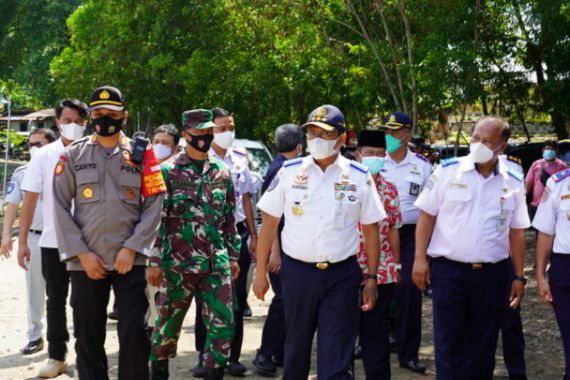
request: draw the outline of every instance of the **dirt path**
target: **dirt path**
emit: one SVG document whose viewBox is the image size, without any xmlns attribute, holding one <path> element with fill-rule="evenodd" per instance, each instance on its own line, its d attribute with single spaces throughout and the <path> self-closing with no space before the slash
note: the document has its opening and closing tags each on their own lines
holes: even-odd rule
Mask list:
<svg viewBox="0 0 570 380">
<path fill-rule="evenodd" d="M 10 260 L 0 259 L 0 380 L 35 379 L 38 370 L 45 362 L 47 357 L 46 350 L 32 356 L 22 356 L 19 351 L 26 343 L 25 284 L 23 271 L 19 269 L 13 256 Z M 564 363 L 562 345 L 552 310 L 541 303 L 536 294 L 536 286 L 532 264 L 534 251 L 529 243 L 527 262 L 527 273 L 530 277 L 526 295 L 523 302 L 523 323 L 527 345 L 526 356 L 529 379 L 559 380 L 564 372 Z M 434 360 L 432 338 L 431 300 L 425 296 L 423 305 L 424 315 L 422 344 L 420 354 L 422 360 L 428 367 L 428 375 L 415 375 L 398 367 L 396 355 L 392 355 L 392 379 L 397 380 L 425 380 L 434 378 Z M 250 303 L 253 309 L 253 318 L 246 320 L 242 362 L 250 369 L 245 377 L 252 380 L 264 379 L 252 372 L 251 361 L 259 345 L 264 317 L 267 312 L 268 302 L 259 302 L 250 295 Z M 194 308 L 186 318 L 179 345 L 178 357 L 171 361 L 171 380 L 191 379 L 190 370 L 198 360 L 194 349 L 194 336 L 193 332 Z M 118 347 L 115 322 L 109 322 L 106 348 L 109 358 L 111 380 L 117 378 L 117 361 Z M 500 347 L 497 351 L 496 379 L 507 379 L 502 358 L 502 352 Z M 357 362 L 356 379 L 364 379 L 361 362 Z M 75 358 L 72 338 L 68 363 L 73 363 Z M 62 380 L 73 378 L 73 365 L 66 375 L 59 376 Z M 532 244 L 533 234 L 528 232 L 528 242 Z M 316 379 L 313 358 L 312 379 Z M 72 321 L 70 308 L 68 321 Z"/>
</svg>

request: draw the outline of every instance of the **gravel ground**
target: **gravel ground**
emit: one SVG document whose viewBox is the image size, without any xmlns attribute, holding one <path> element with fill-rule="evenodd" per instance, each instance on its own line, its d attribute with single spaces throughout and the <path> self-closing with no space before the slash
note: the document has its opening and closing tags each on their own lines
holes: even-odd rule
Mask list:
<svg viewBox="0 0 570 380">
<path fill-rule="evenodd" d="M 33 379 L 47 358 L 46 350 L 31 356 L 22 356 L 18 350 L 26 344 L 25 284 L 23 271 L 18 268 L 15 257 L 0 260 L 0 380 Z M 564 371 L 564 360 L 561 340 L 552 309 L 541 302 L 537 296 L 533 270 L 534 244 L 534 233 L 527 232 L 527 247 L 526 270 L 530 280 L 527 286 L 527 292 L 523 301 L 523 323 L 527 346 L 526 354 L 528 379 L 561 379 Z M 434 379 L 434 355 L 433 351 L 431 301 L 428 297 L 424 297 L 423 308 L 424 315 L 422 345 L 420 351 L 420 358 L 428 367 L 427 375 L 417 375 L 399 368 L 396 355 L 392 355 L 392 379 L 399 380 Z M 253 311 L 253 317 L 246 320 L 242 361 L 249 369 L 246 378 L 253 379 L 264 379 L 253 371 L 252 360 L 259 345 L 263 323 L 269 303 L 259 301 L 250 296 L 250 301 Z M 186 318 L 179 345 L 178 357 L 171 361 L 171 380 L 192 378 L 189 370 L 197 363 L 197 357 L 194 351 L 194 338 L 193 331 L 194 309 L 192 308 Z M 111 380 L 117 378 L 118 343 L 116 333 L 116 323 L 111 321 L 108 325 L 106 348 L 109 359 Z M 501 347 L 497 351 L 496 379 L 508 379 L 503 363 Z M 357 362 L 356 379 L 364 379 L 361 362 Z M 62 379 L 74 378 L 74 364 L 69 367 L 68 374 L 58 377 Z M 75 357 L 72 347 L 74 343 L 73 338 L 69 345 L 71 353 L 68 358 L 68 363 L 74 363 Z M 311 379 L 316 379 L 313 357 L 313 368 L 311 372 Z M 68 313 L 71 322 L 71 308 Z"/>
</svg>

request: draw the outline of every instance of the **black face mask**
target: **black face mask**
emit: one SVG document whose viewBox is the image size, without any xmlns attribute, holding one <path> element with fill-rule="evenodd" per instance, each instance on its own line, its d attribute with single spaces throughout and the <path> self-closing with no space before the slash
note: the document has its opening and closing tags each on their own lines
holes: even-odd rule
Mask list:
<svg viewBox="0 0 570 380">
<path fill-rule="evenodd" d="M 108 116 L 103 116 L 96 119 L 92 119 L 91 123 L 93 128 L 96 132 L 98 134 L 105 137 L 112 136 L 121 131 L 123 122 L 123 119 L 114 119 Z"/>
<path fill-rule="evenodd" d="M 188 144 L 197 150 L 205 153 L 209 151 L 211 144 L 213 140 L 214 136 L 210 134 L 206 134 L 206 135 L 199 136 L 191 135 L 192 140 L 186 140 Z"/>
</svg>

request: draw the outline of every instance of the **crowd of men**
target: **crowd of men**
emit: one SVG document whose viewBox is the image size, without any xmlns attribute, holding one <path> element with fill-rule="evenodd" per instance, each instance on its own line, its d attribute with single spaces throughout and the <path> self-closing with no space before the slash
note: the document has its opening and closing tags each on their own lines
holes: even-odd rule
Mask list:
<svg viewBox="0 0 570 380">
<path fill-rule="evenodd" d="M 173 123 L 157 127 L 150 146 L 142 139 L 131 140 L 123 133 L 129 115 L 121 91 L 109 85 L 94 90 L 88 105 L 76 99 L 65 99 L 55 108 L 59 139 L 50 129 L 34 129 L 29 136 L 31 163 L 16 170 L 8 187 L 1 253 L 9 258 L 12 247 L 11 232 L 21 203 L 17 259 L 25 271 L 28 296 L 28 343 L 21 351 L 25 356 L 43 350 L 43 314 L 47 317 L 48 362 L 40 369 L 39 378 L 54 378 L 65 372 L 68 337 L 66 314 L 68 298 L 73 311 L 77 375 L 81 379 L 108 380 L 108 362 L 104 346 L 108 316 L 118 319 L 119 379 L 169 379 L 169 359 L 175 357 L 184 318 L 194 298 L 197 306 L 195 329 L 198 364 L 191 370 L 194 377 L 222 379 L 225 373 L 242 376 L 248 370 L 240 361 L 245 316 L 251 313 L 247 304 L 249 267 L 256 261 L 252 290 L 262 301 L 271 285 L 274 294 L 263 329 L 261 345 L 252 364 L 259 373 L 273 376 L 282 365 L 284 380 L 308 378 L 314 337 L 317 333 L 317 375 L 319 379 L 354 379 L 354 357 L 362 358 L 366 379 L 390 379 L 390 351 L 395 349 L 400 367 L 419 374 L 427 371 L 418 354 L 421 338 L 423 292 L 429 288 L 433 304 L 436 379 L 492 379 L 498 334 L 502 332 L 505 362 L 511 379 L 527 379 L 520 308 L 527 279 L 524 272 L 525 232 L 532 225 L 537 231 L 536 267 L 539 292 L 545 303 L 553 304 L 565 351 L 567 380 L 570 375 L 570 171 L 556 156 L 557 143 L 545 142 L 542 159 L 533 164 L 526 178 L 516 161 L 504 155 L 512 129 L 505 120 L 494 116 L 480 118 L 472 132 L 468 156 L 442 160 L 436 169 L 419 150 L 408 114 L 392 112 L 378 130 L 361 130 L 353 161 L 339 154 L 347 138 L 347 125 L 342 111 L 328 103 L 313 110 L 304 125 L 283 124 L 274 131 L 277 154 L 265 177 L 257 207 L 263 216 L 258 238 L 252 194 L 256 191 L 246 152 L 234 146 L 236 127 L 233 115 L 222 108 L 185 110 L 180 131 Z M 112 315 L 106 314 L 112 289 L 115 299 Z M 302 157 L 304 135 L 309 154 Z M 529 211 L 525 194 L 533 194 Z M 89 123 L 94 134 L 83 136 Z"/>
</svg>

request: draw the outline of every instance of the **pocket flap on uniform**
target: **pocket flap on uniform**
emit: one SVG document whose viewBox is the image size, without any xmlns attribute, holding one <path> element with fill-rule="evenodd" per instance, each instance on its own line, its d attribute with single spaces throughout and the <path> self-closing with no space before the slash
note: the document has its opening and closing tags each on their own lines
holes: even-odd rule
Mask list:
<svg viewBox="0 0 570 380">
<path fill-rule="evenodd" d="M 99 175 L 97 171 L 93 170 L 85 171 L 87 170 L 81 170 L 83 171 L 76 172 L 76 182 L 78 185 L 82 185 L 82 184 L 99 182 Z"/>
<path fill-rule="evenodd" d="M 126 186 L 140 188 L 142 184 L 141 183 L 142 179 L 140 175 L 130 174 L 124 174 L 124 173 L 120 176 L 119 180 L 119 184 L 123 186 Z"/>
<path fill-rule="evenodd" d="M 471 198 L 471 193 L 467 188 L 463 189 L 459 189 L 453 188 L 446 193 L 446 198 L 451 201 L 466 202 L 470 200 Z"/>
</svg>

